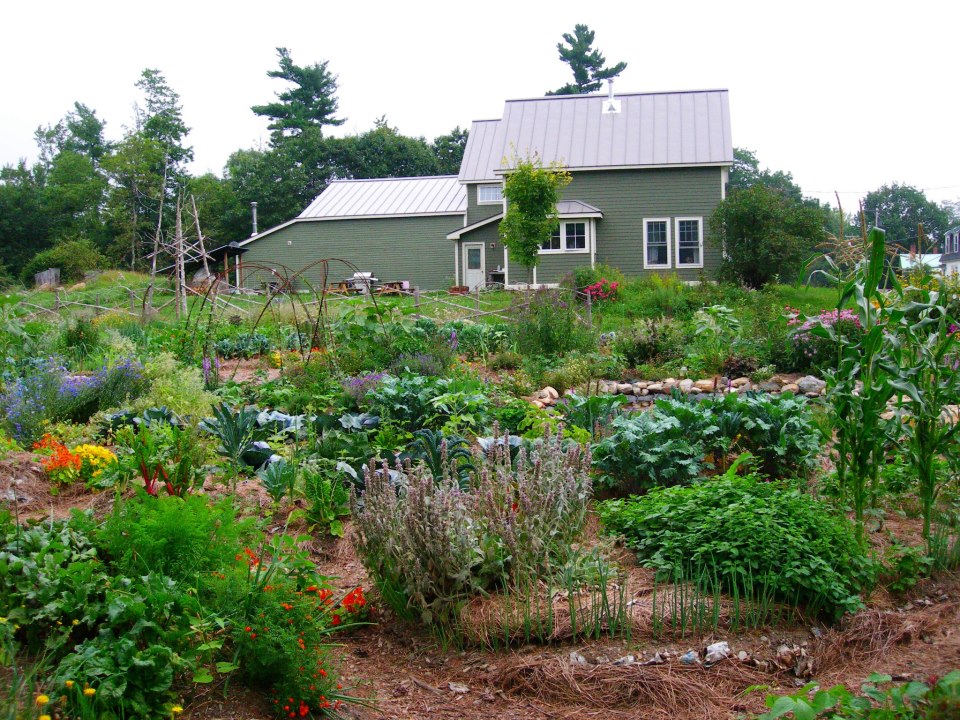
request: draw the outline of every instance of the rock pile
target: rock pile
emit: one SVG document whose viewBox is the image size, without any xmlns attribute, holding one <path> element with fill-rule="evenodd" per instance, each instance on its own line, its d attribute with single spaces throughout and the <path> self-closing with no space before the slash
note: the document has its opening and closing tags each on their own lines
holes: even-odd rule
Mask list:
<svg viewBox="0 0 960 720">
<path fill-rule="evenodd" d="M 599 392 L 603 394 L 613 394 L 632 395 L 638 397 L 661 394 L 669 394 L 675 389 L 685 394 L 710 394 L 755 391 L 774 393 L 788 392 L 813 398 L 823 395 L 827 384 L 822 380 L 813 376 L 805 376 L 795 380 L 789 377 L 776 375 L 768 380 L 756 383 L 745 377 L 731 379 L 724 377 L 717 377 L 697 380 L 668 378 L 661 381 L 653 381 L 639 380 L 631 383 L 611 381 L 600 381 Z"/>
</svg>

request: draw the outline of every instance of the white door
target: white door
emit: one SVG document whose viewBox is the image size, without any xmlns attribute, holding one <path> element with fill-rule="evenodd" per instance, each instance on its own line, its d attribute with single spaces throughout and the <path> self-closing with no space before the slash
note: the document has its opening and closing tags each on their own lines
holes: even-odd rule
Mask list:
<svg viewBox="0 0 960 720">
<path fill-rule="evenodd" d="M 464 284 L 472 290 L 485 285 L 485 258 L 484 243 L 480 242 L 463 244 L 463 252 Z"/>
</svg>

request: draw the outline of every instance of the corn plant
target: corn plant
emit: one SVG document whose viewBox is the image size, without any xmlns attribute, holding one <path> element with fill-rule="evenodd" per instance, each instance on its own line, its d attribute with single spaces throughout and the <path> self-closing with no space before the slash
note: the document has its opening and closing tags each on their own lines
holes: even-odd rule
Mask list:
<svg viewBox="0 0 960 720">
<path fill-rule="evenodd" d="M 864 511 L 872 490 L 877 485 L 879 469 L 883 464 L 891 430 L 890 422 L 881 418 L 887 410 L 887 403 L 897 391 L 899 374 L 896 357 L 892 352 L 887 326 L 889 298 L 878 287 L 884 272 L 885 233 L 875 227 L 867 236 L 868 254 L 847 276 L 829 255 L 825 259 L 829 269 L 819 272 L 837 287 L 837 310 L 843 309 L 852 299 L 863 333 L 857 341 L 838 331 L 835 325 L 819 323 L 807 330 L 812 334 L 833 341 L 838 357 L 835 367 L 824 371 L 827 388 L 826 398 L 833 408 L 837 438 L 835 446 L 838 485 L 843 500 L 852 502 L 859 534 L 862 539 Z M 900 292 L 896 285 L 893 293 Z"/>
<path fill-rule="evenodd" d="M 925 277 L 917 288 L 907 288 L 907 294 L 915 299 L 903 303 L 890 311 L 900 375 L 893 384 L 899 392 L 898 413 L 903 420 L 900 433 L 896 435 L 897 442 L 915 469 L 923 519 L 923 536 L 932 552 L 931 522 L 936 501 L 947 477 L 937 472 L 937 458 L 941 455 L 957 456 L 957 433 L 960 427 L 945 411 L 947 405 L 957 403 L 960 398 L 960 373 L 955 355 L 957 335 L 953 332 L 954 324 L 944 303 L 941 291 L 931 289 L 933 277 Z"/>
</svg>

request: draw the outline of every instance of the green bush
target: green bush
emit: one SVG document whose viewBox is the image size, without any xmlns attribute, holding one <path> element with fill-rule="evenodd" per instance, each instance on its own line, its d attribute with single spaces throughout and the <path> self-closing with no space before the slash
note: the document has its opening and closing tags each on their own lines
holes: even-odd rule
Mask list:
<svg viewBox="0 0 960 720">
<path fill-rule="evenodd" d="M 623 357 L 628 367 L 635 368 L 645 364 L 662 364 L 683 357 L 689 343 L 689 339 L 680 323 L 670 318 L 662 317 L 642 319 L 624 330 L 616 333 L 612 346 L 615 353 Z"/>
<path fill-rule="evenodd" d="M 194 577 L 197 573 L 213 571 L 232 563 L 234 555 L 252 529 L 251 521 L 238 521 L 228 498 L 212 506 L 207 497 L 200 495 L 188 495 L 182 498 L 168 495 L 155 497 L 140 496 L 117 505 L 95 537 L 96 545 L 124 575 L 138 576 L 152 572 L 183 580 Z"/>
<path fill-rule="evenodd" d="M 76 282 L 82 280 L 87 271 L 105 268 L 108 262 L 88 240 L 71 240 L 59 244 L 53 248 L 40 252 L 29 261 L 21 272 L 21 279 L 25 285 L 32 286 L 35 274 L 50 268 L 59 268 L 61 282 Z"/>
<path fill-rule="evenodd" d="M 166 407 L 179 416 L 205 417 L 209 415 L 216 397 L 205 389 L 203 374 L 201 368 L 184 366 L 172 354 L 163 352 L 146 362 L 143 369 L 144 378 L 149 382 L 149 388 L 145 394 L 131 404 L 131 409 L 138 412 L 155 407 Z"/>
<path fill-rule="evenodd" d="M 702 574 L 716 577 L 729 591 L 736 586 L 742 595 L 758 584 L 776 590 L 776 598 L 833 618 L 862 607 L 859 593 L 874 582 L 875 566 L 857 541 L 852 523 L 813 498 L 782 483 L 762 482 L 755 477 L 724 477 L 689 487 L 659 488 L 642 497 L 603 502 L 598 508 L 606 532 L 622 536 L 641 559 L 661 571 L 692 570 L 694 577 Z"/>
<path fill-rule="evenodd" d="M 518 296 L 518 302 L 522 303 L 515 313 L 517 320 L 513 327 L 513 342 L 519 352 L 526 356 L 559 357 L 573 350 L 591 348 L 594 343 L 593 332 L 578 319 L 570 294 L 552 290 L 538 290 L 533 293 L 526 293 Z"/>
<path fill-rule="evenodd" d="M 615 282 L 622 286 L 625 281 L 625 277 L 619 269 L 603 264 L 598 263 L 592 267 L 588 265 L 577 267 L 563 279 L 562 284 L 564 288 L 582 290 L 586 287 L 595 284 L 605 279 L 611 282 Z"/>
</svg>

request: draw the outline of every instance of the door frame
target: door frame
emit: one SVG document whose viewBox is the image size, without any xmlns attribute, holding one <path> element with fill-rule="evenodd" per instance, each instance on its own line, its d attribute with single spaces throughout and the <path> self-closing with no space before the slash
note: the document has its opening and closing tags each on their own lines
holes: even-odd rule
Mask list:
<svg viewBox="0 0 960 720">
<path fill-rule="evenodd" d="M 467 274 L 469 270 L 468 257 L 468 249 L 480 248 L 480 262 L 481 266 L 479 271 L 481 276 L 479 287 L 485 286 L 486 282 L 485 253 L 485 243 L 480 241 L 472 241 L 470 242 L 463 242 L 461 249 L 462 256 L 461 256 L 463 272 L 463 285 L 469 287 L 472 291 L 478 285 L 470 285 L 467 280 Z"/>
</svg>

